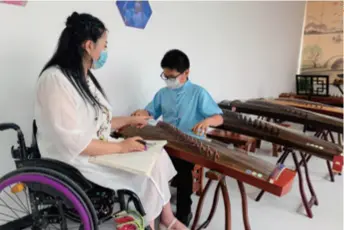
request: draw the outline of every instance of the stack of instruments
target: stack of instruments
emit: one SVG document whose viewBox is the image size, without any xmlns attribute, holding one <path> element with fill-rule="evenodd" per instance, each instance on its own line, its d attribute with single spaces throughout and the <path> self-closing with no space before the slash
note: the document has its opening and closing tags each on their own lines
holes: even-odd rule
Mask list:
<svg viewBox="0 0 344 230">
<path fill-rule="evenodd" d="M 256 99 L 252 100 L 242 101 L 237 100 L 233 101 L 228 101 L 226 100 L 219 103 L 220 107 L 225 110 L 234 110 L 237 112 L 261 116 L 276 120 L 293 122 L 305 125 L 311 125 L 316 127 L 319 129 L 325 129 L 333 131 L 337 133 L 343 133 L 343 120 L 341 119 L 325 115 L 313 112 L 310 110 L 301 109 L 303 105 L 305 108 L 306 106 L 302 101 L 299 105 L 294 101 L 289 103 L 278 99 L 274 100 L 260 99 Z M 314 105 L 308 104 L 310 108 L 311 106 L 323 109 L 326 108 L 319 105 Z M 290 106 L 295 104 L 295 107 Z M 334 110 L 338 112 L 340 111 Z"/>
<path fill-rule="evenodd" d="M 301 132 L 283 127 L 273 123 L 257 119 L 252 119 L 232 111 L 224 109 L 224 124 L 218 128 L 247 135 L 285 146 L 315 155 L 321 158 L 332 161 L 334 157 L 340 155 L 343 151 L 342 147 L 333 143 L 325 141 L 315 137 L 306 135 Z M 334 129 L 338 129 L 337 125 L 343 127 L 343 124 L 335 122 L 331 124 Z M 303 114 L 294 114 L 298 117 Z M 308 121 L 306 116 L 302 118 Z M 236 109 L 240 110 L 237 106 Z"/>
<path fill-rule="evenodd" d="M 298 99 L 278 98 L 279 99 L 266 100 L 271 102 L 272 103 L 289 106 L 311 111 L 318 113 L 327 115 L 339 118 L 339 119 L 343 119 L 343 109 L 344 108 L 335 106 L 327 105 L 318 102 L 314 102 L 306 100 Z"/>
<path fill-rule="evenodd" d="M 312 95 L 298 95 L 294 93 L 283 93 L 279 95 L 279 98 L 284 99 L 297 99 L 306 100 L 314 102 L 318 102 L 323 104 L 341 107 L 343 107 L 343 96 L 341 95 L 320 96 Z"/>
</svg>

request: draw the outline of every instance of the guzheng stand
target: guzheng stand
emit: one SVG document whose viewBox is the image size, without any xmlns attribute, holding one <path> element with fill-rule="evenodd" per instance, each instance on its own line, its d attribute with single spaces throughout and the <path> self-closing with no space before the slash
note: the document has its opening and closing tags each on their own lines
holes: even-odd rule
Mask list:
<svg viewBox="0 0 344 230">
<path fill-rule="evenodd" d="M 211 221 L 215 213 L 219 198 L 220 192 L 221 190 L 223 198 L 225 209 L 225 230 L 231 230 L 231 210 L 229 194 L 225 178 L 225 175 L 215 171 L 209 170 L 206 174 L 208 181 L 201 195 L 200 199 L 198 203 L 195 218 L 191 230 L 199 230 L 207 228 Z M 215 180 L 217 182 L 217 186 L 214 195 L 212 207 L 208 217 L 206 221 L 202 223 L 198 228 L 197 225 L 199 221 L 203 206 L 204 200 L 208 192 L 210 187 Z M 248 211 L 246 193 L 243 183 L 241 181 L 237 180 L 242 200 L 242 207 L 245 230 L 251 230 L 248 218 Z"/>
<path fill-rule="evenodd" d="M 303 205 L 309 218 L 312 218 L 313 216 L 311 209 L 313 205 L 318 205 L 318 200 L 316 196 L 315 192 L 310 179 L 308 170 L 307 161 L 304 153 L 300 151 L 299 152 L 301 157 L 301 161 L 299 162 L 295 151 L 291 148 L 285 147 L 283 153 L 276 163 L 279 163 L 284 164 L 285 161 L 289 155 L 290 154 L 292 154 L 293 160 L 295 165 L 299 180 L 299 187 L 300 193 L 302 200 Z M 302 164 L 303 165 L 305 170 L 306 180 L 311 195 L 311 199 L 308 201 L 304 190 L 303 179 L 301 168 Z M 263 189 L 256 198 L 257 203 L 260 200 L 264 193 Z"/>
</svg>

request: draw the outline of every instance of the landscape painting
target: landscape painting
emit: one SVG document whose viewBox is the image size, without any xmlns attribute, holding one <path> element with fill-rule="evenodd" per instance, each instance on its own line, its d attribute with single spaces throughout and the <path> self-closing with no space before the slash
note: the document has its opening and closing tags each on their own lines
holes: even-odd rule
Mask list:
<svg viewBox="0 0 344 230">
<path fill-rule="evenodd" d="M 302 53 L 302 61 L 301 74 L 324 75 L 330 75 L 330 82 L 332 82 L 336 79 L 338 75 L 343 73 L 343 2 L 339 1 L 308 1 L 306 7 L 306 16 L 305 20 Z"/>
</svg>

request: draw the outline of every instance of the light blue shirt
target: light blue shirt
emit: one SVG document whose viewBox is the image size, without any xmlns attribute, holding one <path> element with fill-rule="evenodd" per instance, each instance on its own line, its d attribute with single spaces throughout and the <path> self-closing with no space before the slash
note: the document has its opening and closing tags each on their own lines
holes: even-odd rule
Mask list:
<svg viewBox="0 0 344 230">
<path fill-rule="evenodd" d="M 200 86 L 192 83 L 188 80 L 183 86 L 177 89 L 170 89 L 166 87 L 159 90 L 156 94 L 151 102 L 146 106 L 145 110 L 147 110 L 154 119 L 158 119 L 161 115 L 163 117 L 163 121 L 173 125 L 185 133 L 196 137 L 201 138 L 192 132 L 192 128 L 201 121 L 209 117 L 223 113 L 217 104 L 206 90 Z"/>
</svg>

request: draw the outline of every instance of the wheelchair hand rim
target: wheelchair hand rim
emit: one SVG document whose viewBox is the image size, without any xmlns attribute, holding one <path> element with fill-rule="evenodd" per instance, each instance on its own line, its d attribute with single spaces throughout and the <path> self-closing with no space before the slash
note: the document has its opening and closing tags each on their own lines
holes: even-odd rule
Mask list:
<svg viewBox="0 0 344 230">
<path fill-rule="evenodd" d="M 83 224 L 84 224 L 84 230 L 91 230 L 91 226 L 89 218 L 87 214 L 87 212 L 81 203 L 77 198 L 69 189 L 55 181 L 51 179 L 41 175 L 34 174 L 30 173 L 32 174 L 16 175 L 7 179 L 1 183 L 0 184 L 0 192 L 5 188 L 12 184 L 20 182 L 36 182 L 48 185 L 54 188 L 61 193 L 66 196 L 66 198 L 70 200 L 73 205 L 75 209 L 79 214 Z"/>
</svg>

